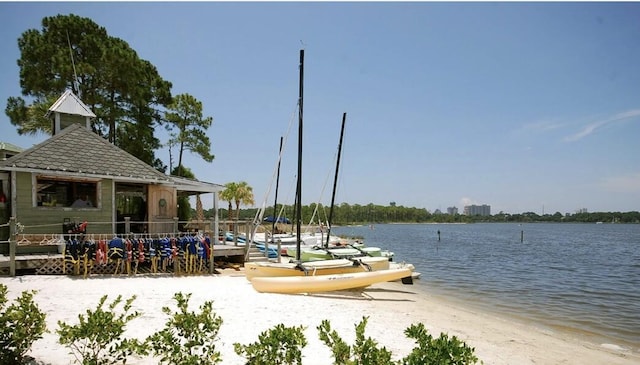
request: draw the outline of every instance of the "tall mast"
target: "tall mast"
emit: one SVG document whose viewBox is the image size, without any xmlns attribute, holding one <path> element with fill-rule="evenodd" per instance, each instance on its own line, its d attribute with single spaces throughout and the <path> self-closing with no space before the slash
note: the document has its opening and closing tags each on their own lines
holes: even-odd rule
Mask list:
<svg viewBox="0 0 640 365">
<path fill-rule="evenodd" d="M 326 248 L 329 246 L 331 227 L 332 223 L 332 219 L 334 208 L 336 191 L 338 176 L 341 154 L 342 145 L 346 118 L 346 112 L 343 114 L 341 130 L 339 143 L 335 174 L 334 179 L 333 189 L 328 224 L 328 228 L 325 246 Z"/>
<path fill-rule="evenodd" d="M 272 242 L 274 242 L 273 236 L 275 232 L 275 229 L 278 218 L 277 209 L 277 203 L 279 184 L 280 171 L 282 154 L 283 141 L 283 137 L 281 135 L 280 140 L 279 153 L 277 171 L 277 175 L 275 192 L 274 207 L 273 215 L 274 219 L 272 225 Z"/>
<path fill-rule="evenodd" d="M 301 260 L 300 238 L 301 228 L 302 184 L 302 149 L 303 127 L 303 86 L 304 64 L 304 50 L 300 49 L 300 63 L 299 70 L 300 74 L 299 81 L 299 100 L 298 104 L 299 108 L 299 122 L 298 145 L 298 159 L 297 182 L 297 195 L 296 204 L 297 208 L 296 215 L 296 226 L 297 230 L 296 239 L 296 259 L 299 263 Z"/>
</svg>

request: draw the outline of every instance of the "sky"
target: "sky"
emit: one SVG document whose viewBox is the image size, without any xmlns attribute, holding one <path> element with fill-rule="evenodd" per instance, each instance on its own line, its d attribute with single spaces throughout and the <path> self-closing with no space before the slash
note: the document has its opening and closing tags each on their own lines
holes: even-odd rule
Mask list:
<svg viewBox="0 0 640 365">
<path fill-rule="evenodd" d="M 41 19 L 59 14 L 75 14 L 90 19 L 130 45 L 140 57 L 154 64 L 163 78 L 173 83 L 172 94 L 189 93 L 203 103 L 204 115 L 214 118 L 209 133 L 215 160 L 209 164 L 193 153 L 183 159 L 199 180 L 221 184 L 245 181 L 253 188 L 256 207 L 273 204 L 280 137 L 285 140 L 278 191 L 278 203 L 294 204 L 297 167 L 299 51 L 305 49 L 302 202 L 330 204 L 343 113 L 347 114 L 335 203 L 390 205 L 421 208 L 430 210 L 489 204 L 493 213 L 573 213 L 585 207 L 589 212 L 640 211 L 640 3 L 366 2 L 0 2 L 0 105 L 4 111 L 7 98 L 21 95 L 17 62 L 20 57 L 17 40 L 26 29 L 42 29 Z M 45 140 L 48 136 L 18 136 L 5 113 L 0 113 L 0 140 L 28 148 Z M 155 154 L 169 166 L 169 151 L 161 148 Z M 168 139 L 162 127 L 155 132 L 164 144 Z M 213 199 L 204 199 L 205 208 L 211 208 Z"/>
</svg>

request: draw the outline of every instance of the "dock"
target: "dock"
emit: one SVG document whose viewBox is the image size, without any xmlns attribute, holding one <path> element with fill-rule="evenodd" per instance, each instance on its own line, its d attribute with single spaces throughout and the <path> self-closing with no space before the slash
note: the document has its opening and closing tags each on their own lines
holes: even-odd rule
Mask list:
<svg viewBox="0 0 640 365">
<path fill-rule="evenodd" d="M 166 262 L 158 259 L 155 266 L 150 261 L 138 263 L 134 261 L 128 263 L 124 260 L 110 260 L 104 265 L 95 264 L 93 260 L 86 260 L 81 256 L 76 259 L 66 257 L 54 250 L 53 252 L 28 254 L 20 253 L 15 255 L 15 269 L 17 274 L 56 275 L 69 275 L 120 274 L 125 273 L 132 274 L 169 273 L 178 274 L 206 274 L 209 268 L 203 260 L 193 257 L 188 262 L 183 256 L 177 259 L 175 264 Z M 242 265 L 245 260 L 245 247 L 225 244 L 219 244 L 212 247 L 213 258 L 216 265 Z M 0 254 L 0 275 L 9 275 L 11 260 L 9 254 Z"/>
</svg>

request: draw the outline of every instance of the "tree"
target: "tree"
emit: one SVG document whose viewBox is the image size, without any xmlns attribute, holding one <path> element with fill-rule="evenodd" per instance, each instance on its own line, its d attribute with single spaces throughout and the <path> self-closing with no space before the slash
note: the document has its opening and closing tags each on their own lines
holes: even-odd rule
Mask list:
<svg viewBox="0 0 640 365">
<path fill-rule="evenodd" d="M 236 208 L 236 221 L 239 217 L 239 208 L 241 204 L 248 205 L 254 205 L 254 199 L 252 187 L 248 185 L 248 183 L 244 181 L 238 183 L 232 182 L 225 184 L 225 189 L 220 194 L 220 199 L 229 203 L 229 208 L 228 219 L 231 220 L 232 218 L 232 203 L 235 202 Z"/>
<path fill-rule="evenodd" d="M 182 194 L 177 196 L 178 210 L 178 218 L 180 222 L 185 222 L 190 220 L 191 218 L 192 211 L 188 195 Z M 195 175 L 193 173 L 189 168 L 181 166 L 177 166 L 171 173 L 172 175 L 185 177 L 191 179 L 195 179 Z M 178 175 L 179 172 L 183 175 Z M 182 228 L 185 225 L 181 225 Z"/>
<path fill-rule="evenodd" d="M 42 18 L 42 30 L 32 29 L 25 31 L 17 41 L 22 56 L 18 61 L 22 94 L 29 102 L 21 97 L 8 97 L 5 112 L 20 134 L 51 133 L 51 123 L 44 116 L 47 109 L 65 90 L 70 89 L 88 105 L 97 116 L 92 122 L 93 130 L 124 150 L 138 157 L 146 163 L 162 168 L 161 164 L 154 156 L 154 150 L 160 146 L 160 142 L 153 134 L 154 125 L 162 123 L 157 107 L 165 107 L 171 100 L 171 83 L 162 79 L 153 64 L 139 58 L 137 54 L 125 41 L 108 35 L 106 29 L 96 24 L 90 19 L 71 14 Z"/>
<path fill-rule="evenodd" d="M 242 180 L 237 186 L 236 194 L 234 198 L 236 206 L 236 221 L 239 217 L 239 210 L 240 204 L 249 205 L 254 205 L 254 198 L 253 194 L 252 187 L 248 185 L 248 183 Z"/>
<path fill-rule="evenodd" d="M 210 162 L 215 158 L 210 152 L 211 145 L 209 137 L 206 134 L 206 129 L 210 127 L 212 123 L 212 117 L 203 117 L 202 110 L 202 103 L 192 96 L 188 94 L 180 94 L 175 97 L 164 116 L 170 124 L 166 127 L 170 130 L 177 129 L 177 132 L 172 134 L 173 137 L 170 143 L 179 146 L 178 166 L 182 165 L 183 152 L 186 150 L 199 154 L 206 162 Z"/>
<path fill-rule="evenodd" d="M 25 100 L 19 97 L 9 97 L 7 101 L 7 105 L 5 109 L 5 113 L 9 118 L 11 123 L 17 127 L 17 131 L 19 135 L 37 135 L 38 133 L 51 134 L 51 122 L 45 116 L 49 106 L 55 102 L 58 96 L 42 98 L 30 105 L 26 104 Z"/>
<path fill-rule="evenodd" d="M 237 183 L 233 182 L 228 182 L 230 183 L 225 184 L 225 188 L 219 195 L 220 200 L 229 202 L 228 203 L 228 220 L 231 221 L 232 219 L 232 204 L 235 199 L 237 188 Z"/>
</svg>

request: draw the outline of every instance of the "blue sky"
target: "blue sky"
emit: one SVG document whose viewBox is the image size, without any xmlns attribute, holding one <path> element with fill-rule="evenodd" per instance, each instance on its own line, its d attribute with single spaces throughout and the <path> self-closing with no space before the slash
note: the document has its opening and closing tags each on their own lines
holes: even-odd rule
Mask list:
<svg viewBox="0 0 640 365">
<path fill-rule="evenodd" d="M 41 29 L 42 17 L 71 13 L 90 18 L 114 36 L 125 40 L 140 56 L 154 64 L 163 78 L 173 83 L 173 94 L 190 93 L 203 103 L 205 115 L 215 119 L 209 131 L 215 160 L 209 164 L 190 154 L 184 160 L 199 179 L 222 184 L 246 180 L 254 189 L 256 205 L 273 204 L 273 189 L 267 194 L 276 165 L 280 136 L 286 136 L 278 201 L 293 204 L 296 177 L 298 72 L 299 48 L 305 48 L 303 203 L 330 202 L 342 113 L 348 113 L 336 202 L 359 204 L 403 205 L 433 210 L 470 204 L 490 204 L 493 212 L 572 213 L 583 207 L 591 211 L 640 211 L 640 3 L 381 3 L 209 2 L 21 3 L 0 2 L 0 106 L 5 110 L 7 97 L 20 95 L 17 40 L 26 29 Z M 48 138 L 18 136 L 4 113 L 0 114 L 0 140 L 27 148 Z M 160 149 L 158 156 L 169 164 L 169 152 Z M 156 134 L 166 143 L 166 135 L 159 129 Z"/>
</svg>

